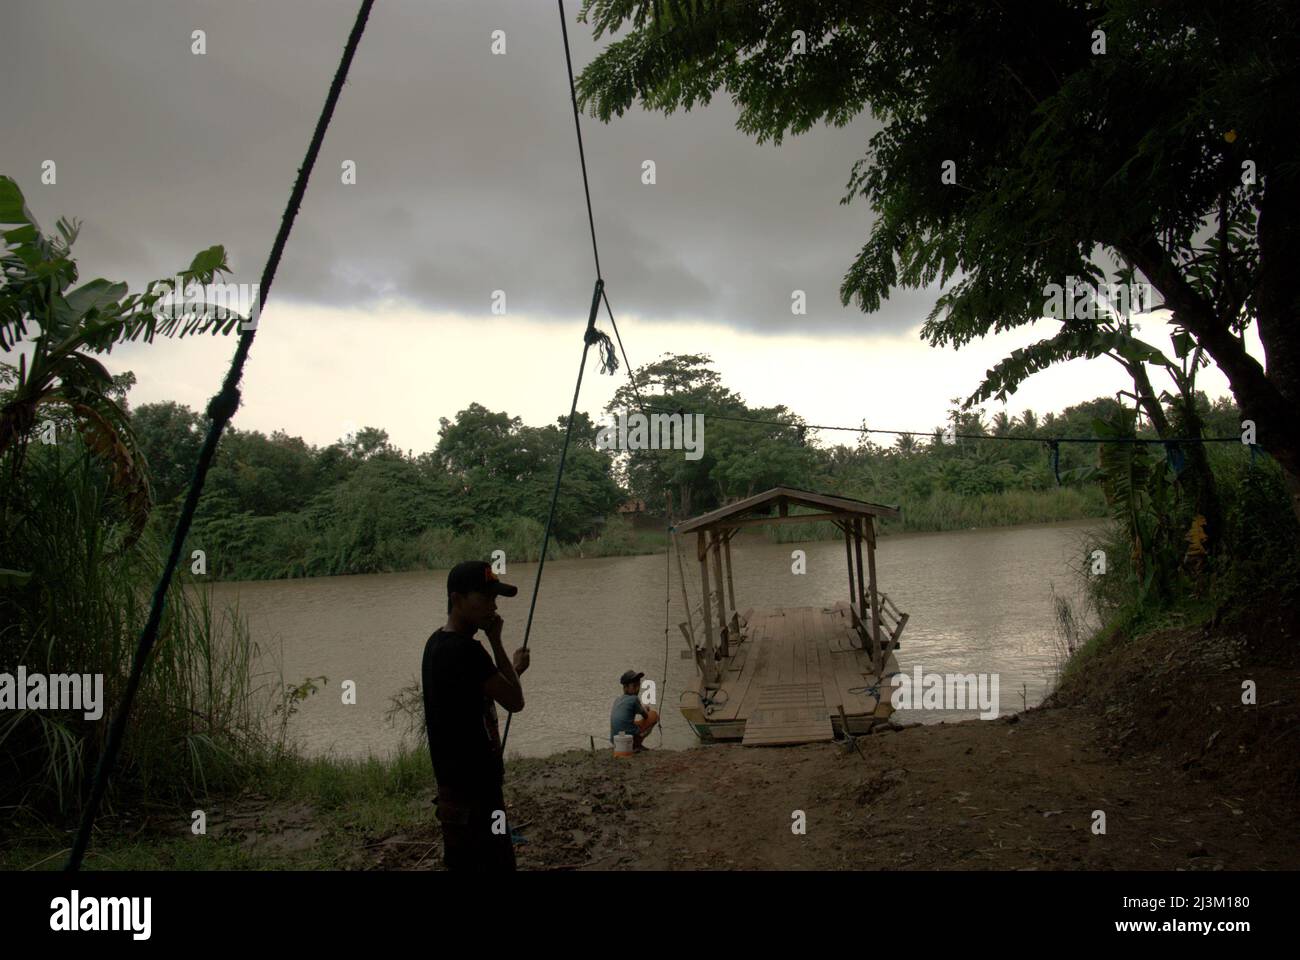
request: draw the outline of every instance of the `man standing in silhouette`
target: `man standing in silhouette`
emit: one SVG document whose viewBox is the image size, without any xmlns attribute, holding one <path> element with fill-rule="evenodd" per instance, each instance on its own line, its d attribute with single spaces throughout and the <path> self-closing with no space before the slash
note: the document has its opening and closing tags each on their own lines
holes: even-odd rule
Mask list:
<svg viewBox="0 0 1300 960">
<path fill-rule="evenodd" d="M 529 652 L 521 647 L 508 657 L 502 644 L 503 621 L 496 611 L 497 596 L 515 597 L 519 588 L 499 581 L 486 561 L 468 561 L 453 568 L 448 575 L 448 622 L 429 637 L 423 652 L 422 681 L 426 728 L 433 767 L 438 786 L 437 813 L 443 835 L 444 862 L 448 870 L 488 872 L 514 870 L 516 866 L 510 828 L 506 820 L 503 793 L 503 766 L 496 703 L 515 714 L 525 707 L 519 676 L 529 667 Z M 474 635 L 482 629 L 492 650 L 491 657 Z"/>
</svg>

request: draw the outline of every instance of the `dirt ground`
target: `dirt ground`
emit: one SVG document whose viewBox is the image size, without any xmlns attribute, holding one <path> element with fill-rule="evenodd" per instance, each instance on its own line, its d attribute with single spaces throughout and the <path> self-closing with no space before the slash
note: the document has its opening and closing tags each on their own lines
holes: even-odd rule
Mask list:
<svg viewBox="0 0 1300 960">
<path fill-rule="evenodd" d="M 1102 744 L 1097 721 L 1073 707 L 1032 711 L 1008 720 L 907 728 L 862 737 L 853 749 L 837 743 L 768 749 L 721 745 L 686 751 L 654 751 L 623 759 L 575 752 L 519 764 L 506 786 L 510 817 L 528 843 L 516 847 L 520 869 L 650 870 L 817 869 L 1148 869 L 1181 870 L 1294 869 L 1300 867 L 1300 848 L 1293 825 L 1278 821 L 1221 782 L 1200 782 L 1158 756 L 1120 759 Z M 377 845 L 362 867 L 437 869 L 437 830 L 432 824 L 426 836 L 401 838 L 401 846 Z M 1094 810 L 1105 813 L 1105 833 L 1093 833 Z M 795 833 L 796 811 L 803 811 L 804 833 Z"/>
<path fill-rule="evenodd" d="M 506 770 L 506 795 L 511 823 L 526 840 L 515 849 L 522 870 L 623 870 L 998 869 L 1274 870 L 1300 868 L 1300 668 L 1295 611 L 1283 611 L 1249 622 L 1177 627 L 1135 638 L 1116 636 L 1042 707 L 1002 720 L 885 728 L 855 742 L 767 748 L 727 744 L 614 758 L 608 750 L 511 761 Z M 441 870 L 441 845 L 430 794 L 410 801 L 429 813 L 412 817 L 422 827 L 358 840 L 341 865 L 356 869 Z M 257 808 L 235 802 L 222 818 L 253 844 L 292 855 L 307 852 L 322 838 L 309 806 Z M 1245 679 L 1257 687 L 1256 704 L 1241 703 Z"/>
<path fill-rule="evenodd" d="M 654 752 L 629 758 L 566 756 L 510 784 L 511 812 L 529 843 L 517 849 L 521 869 L 572 865 L 580 869 L 1196 869 L 1300 868 L 1300 848 L 1294 834 L 1220 784 L 1193 781 L 1158 758 L 1118 760 L 1100 745 L 1095 723 L 1078 708 L 1032 711 L 1013 722 L 971 722 L 880 733 L 859 740 L 860 752 L 834 744 L 762 749 L 723 745 L 688 751 Z M 1095 810 L 1105 813 L 1105 834 L 1092 832 Z M 807 832 L 797 835 L 795 812 L 803 811 Z"/>
</svg>

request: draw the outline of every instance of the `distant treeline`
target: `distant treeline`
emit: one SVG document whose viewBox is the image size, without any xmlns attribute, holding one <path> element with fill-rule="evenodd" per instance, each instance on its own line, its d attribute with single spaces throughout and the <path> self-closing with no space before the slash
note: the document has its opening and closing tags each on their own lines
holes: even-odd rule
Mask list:
<svg viewBox="0 0 1300 960">
<path fill-rule="evenodd" d="M 1098 452 L 1093 444 L 1062 444 L 1055 470 L 1045 443 L 965 439 L 945 444 L 941 433 L 1036 440 L 1094 435 L 1094 423 L 1121 411 L 1115 399 L 1102 398 L 1039 417 L 1027 410 L 1015 419 L 1000 411 L 988 423 L 980 412 L 953 412 L 949 424 L 927 437 L 901 436 L 889 447 L 852 433 L 832 447 L 808 439 L 799 418 L 783 407 L 753 408 L 723 386 L 705 357 L 672 357 L 637 372 L 644 400 L 656 409 L 682 409 L 706 414 L 704 456 L 692 461 L 675 451 L 635 451 L 619 455 L 596 448 L 598 424 L 582 413 L 575 424 L 553 531 L 554 555 L 603 555 L 657 549 L 663 537 L 634 531 L 618 511 L 625 502 L 641 500 L 649 514 L 664 515 L 666 491 L 673 494 L 675 517 L 682 518 L 779 484 L 829 491 L 904 508 L 898 529 L 934 530 L 1104 516 L 1106 505 L 1092 471 Z M 229 580 L 365 573 L 447 566 L 459 559 L 503 548 L 512 559 L 537 559 L 564 433 L 564 418 L 541 428 L 473 403 L 451 420 L 442 418 L 435 449 L 415 456 L 395 448 L 384 430 L 370 426 L 323 448 L 287 433 L 226 430 L 186 550 L 204 550 L 208 575 Z M 163 533 L 175 518 L 206 428 L 206 419 L 184 406 L 169 402 L 142 405 L 131 412 L 132 427 L 149 466 L 155 504 L 151 523 Z M 1208 434 L 1229 436 L 1239 431 L 1236 409 L 1222 400 L 1213 404 L 1200 397 Z M 622 388 L 609 409 L 639 409 L 627 387 Z M 718 419 L 718 415 L 776 422 L 767 424 Z"/>
</svg>

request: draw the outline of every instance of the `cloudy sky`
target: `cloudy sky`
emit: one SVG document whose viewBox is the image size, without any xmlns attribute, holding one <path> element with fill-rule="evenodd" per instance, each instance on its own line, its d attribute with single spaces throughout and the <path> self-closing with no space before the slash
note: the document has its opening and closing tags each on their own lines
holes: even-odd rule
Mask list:
<svg viewBox="0 0 1300 960">
<path fill-rule="evenodd" d="M 235 424 L 244 429 L 285 429 L 322 445 L 361 425 L 383 426 L 400 448 L 421 451 L 436 445 L 438 420 L 476 401 L 539 425 L 568 411 L 595 277 L 556 6 L 546 0 L 380 0 L 367 28 L 260 323 Z M 870 117 L 763 147 L 734 128 L 737 112 L 725 96 L 708 107 L 667 117 L 635 110 L 607 125 L 582 118 L 603 275 L 630 360 L 635 366 L 667 353 L 709 353 L 727 385 L 755 404 L 784 403 L 812 422 L 926 431 L 943 422 L 950 398 L 971 393 L 984 371 L 1013 348 L 1051 334 L 1053 322 L 990 338 L 957 351 L 928 348 L 917 335 L 935 294 L 901 290 L 875 315 L 839 306 L 838 285 L 871 228 L 869 207 L 838 203 L 872 129 Z M 6 120 L 0 147 L 0 172 L 15 178 L 47 231 L 61 215 L 84 221 L 76 251 L 84 280 L 101 275 L 139 286 L 183 267 L 203 247 L 225 245 L 236 282 L 256 283 L 356 11 L 354 0 L 7 0 L 0 51 Z M 118 347 L 108 359 L 110 370 L 136 372 L 132 404 L 171 399 L 200 410 L 218 387 L 235 339 L 205 338 Z M 1038 375 L 1014 396 L 1008 410 L 1044 412 L 1129 387 L 1117 365 L 1104 359 L 1075 362 Z M 592 357 L 579 406 L 596 417 L 625 375 L 599 377 Z M 575 21 L 581 0 L 565 0 L 576 71 L 600 50 L 588 27 Z M 1227 395 L 1225 379 L 1209 369 L 1200 381 L 1212 396 Z M 807 316 L 791 315 L 791 290 L 807 291 Z M 1141 333 L 1162 347 L 1169 341 L 1152 320 Z M 494 30 L 505 31 L 506 55 L 491 53 Z M 505 291 L 506 316 L 491 314 L 496 290 Z M 55 162 L 56 183 L 42 184 L 42 163 Z M 206 54 L 192 53 L 194 30 L 205 32 Z M 645 160 L 655 161 L 656 183 L 641 183 Z M 342 183 L 347 161 L 355 162 L 356 184 Z M 853 442 L 853 434 L 827 434 L 823 440 Z"/>
</svg>

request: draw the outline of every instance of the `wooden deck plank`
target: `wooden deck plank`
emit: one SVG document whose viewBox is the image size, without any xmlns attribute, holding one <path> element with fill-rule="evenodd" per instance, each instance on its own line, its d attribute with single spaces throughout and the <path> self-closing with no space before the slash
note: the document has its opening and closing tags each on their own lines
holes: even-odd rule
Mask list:
<svg viewBox="0 0 1300 960">
<path fill-rule="evenodd" d="M 828 699 L 822 668 L 822 649 L 826 642 L 825 637 L 830 624 L 828 617 L 819 606 L 811 611 L 816 627 L 811 636 L 807 651 L 809 681 L 818 683 L 822 689 L 823 701 L 828 706 L 828 715 L 836 715 L 834 706 L 838 699 L 832 700 Z"/>
<path fill-rule="evenodd" d="M 874 710 L 874 698 L 862 693 L 852 693 L 851 690 L 865 686 L 870 682 L 863 674 L 865 670 L 869 670 L 869 665 L 865 660 L 865 656 L 856 653 L 847 653 L 833 654 L 835 665 L 837 682 L 845 699 L 845 708 L 847 713 L 868 713 Z"/>
<path fill-rule="evenodd" d="M 821 688 L 819 658 L 817 650 L 820 638 L 825 628 L 819 608 L 805 608 L 804 614 L 806 629 L 806 637 L 804 650 L 806 683 L 815 684 L 820 694 Z M 824 693 L 821 701 L 825 703 Z"/>
<path fill-rule="evenodd" d="M 774 610 L 767 618 L 767 629 L 755 660 L 754 672 L 751 676 L 741 701 L 737 706 L 737 719 L 749 719 L 758 709 L 758 703 L 764 684 L 772 683 L 772 674 L 776 668 L 776 659 L 780 652 L 781 642 L 781 635 L 784 631 L 784 616 Z"/>
<path fill-rule="evenodd" d="M 785 670 L 783 682 L 787 684 L 797 684 L 796 671 L 797 663 L 802 654 L 801 646 L 802 632 L 800 612 L 798 608 L 786 608 L 785 613 L 785 621 L 787 625 L 787 648 L 784 662 Z"/>
<path fill-rule="evenodd" d="M 737 673 L 726 672 L 727 679 L 722 688 L 726 693 L 726 702 L 710 716 L 711 721 L 732 720 L 737 718 L 753 675 L 758 670 L 764 638 L 767 632 L 767 621 L 765 617 L 755 623 L 748 639 L 740 645 L 740 650 L 734 658 L 740 669 Z"/>
<path fill-rule="evenodd" d="M 825 700 L 819 685 L 767 685 L 763 689 L 759 699 L 758 710 L 763 711 L 779 709 L 824 706 Z"/>
<path fill-rule="evenodd" d="M 847 713 L 855 713 L 857 706 L 856 699 L 847 693 L 847 686 L 841 682 L 843 661 L 848 654 L 844 652 L 841 638 L 847 605 L 841 600 L 832 608 L 832 612 L 827 615 L 827 629 L 822 638 L 821 652 L 825 659 L 824 671 L 827 676 L 825 683 L 833 689 L 827 696 L 828 703 L 841 703 Z"/>
<path fill-rule="evenodd" d="M 784 683 L 789 682 L 790 666 L 792 659 L 789 632 L 789 619 L 784 609 L 781 609 L 778 627 L 774 635 L 773 657 L 772 664 L 773 668 L 772 675 L 769 682 L 778 683 Z"/>
<path fill-rule="evenodd" d="M 877 708 L 876 698 L 848 691 L 872 682 L 862 675 L 871 669 L 864 652 L 849 645 L 850 630 L 846 605 L 840 603 L 836 608 L 802 607 L 759 609 L 752 613 L 748 638 L 722 668 L 723 703 L 707 718 L 714 723 L 734 722 L 745 731 L 744 742 L 754 746 L 830 740 L 841 704 L 849 717 L 869 715 Z"/>
<path fill-rule="evenodd" d="M 767 682 L 773 665 L 773 658 L 779 635 L 782 629 L 782 618 L 774 613 L 764 619 L 764 633 L 755 651 L 754 666 L 737 706 L 736 719 L 749 718 L 757 708 L 761 684 Z"/>
<path fill-rule="evenodd" d="M 817 637 L 815 648 L 819 666 L 819 675 L 822 684 L 824 700 L 833 714 L 837 714 L 836 705 L 842 705 L 846 711 L 850 710 L 851 704 L 846 702 L 838 684 L 829 644 L 830 637 L 828 632 L 824 632 Z"/>
<path fill-rule="evenodd" d="M 847 605 L 839 609 L 833 620 L 835 626 L 829 635 L 829 650 L 836 682 L 847 714 L 870 712 L 874 707 L 871 698 L 858 693 L 849 693 L 851 689 L 863 686 L 867 681 L 862 675 L 863 670 L 869 670 L 869 664 L 864 653 L 850 646 L 849 638 L 853 631 L 849 625 Z"/>
<path fill-rule="evenodd" d="M 792 611 L 792 635 L 793 639 L 791 683 L 801 686 L 807 682 L 806 657 L 807 646 L 810 634 L 806 608 L 798 608 Z"/>
<path fill-rule="evenodd" d="M 790 666 L 794 661 L 794 656 L 790 639 L 790 619 L 788 611 L 784 609 L 781 612 L 781 627 L 778 634 L 780 640 L 773 651 L 776 673 L 771 679 L 770 683 L 790 683 Z"/>
<path fill-rule="evenodd" d="M 802 709 L 779 711 L 780 716 L 772 716 L 762 711 L 747 722 L 742 746 L 769 746 L 829 741 L 833 739 L 833 730 L 828 716 L 820 713 L 821 708 L 809 707 Z"/>
</svg>

